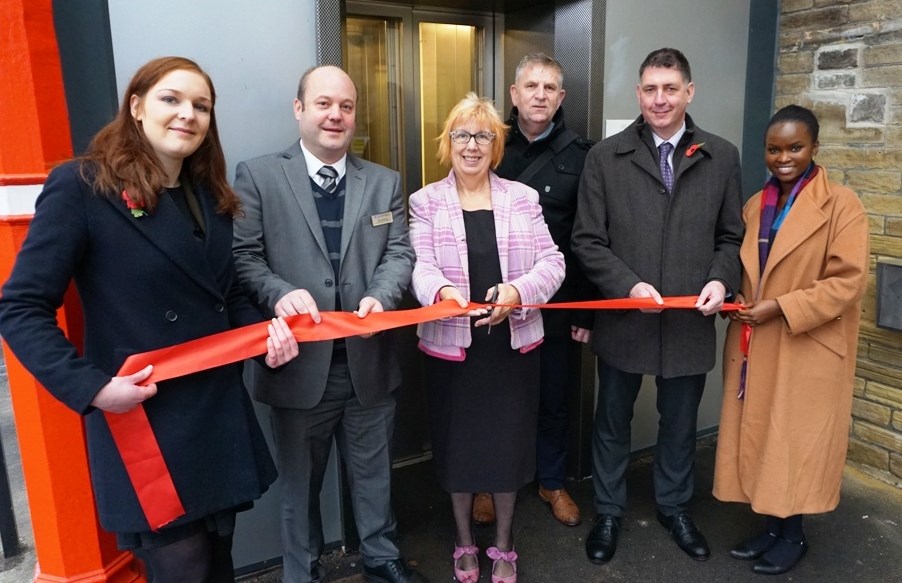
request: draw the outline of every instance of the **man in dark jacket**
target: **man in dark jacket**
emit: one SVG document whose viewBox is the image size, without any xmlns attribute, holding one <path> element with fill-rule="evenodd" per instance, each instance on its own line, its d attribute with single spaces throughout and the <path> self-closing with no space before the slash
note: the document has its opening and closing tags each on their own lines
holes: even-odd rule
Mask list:
<svg viewBox="0 0 902 583">
<path fill-rule="evenodd" d="M 510 90 L 513 107 L 508 123 L 511 127 L 505 147 L 504 157 L 496 172 L 501 177 L 522 182 L 537 190 L 545 219 L 554 240 L 564 255 L 567 265 L 566 280 L 551 301 L 562 302 L 589 299 L 596 294 L 582 273 L 570 249 L 570 239 L 576 212 L 579 181 L 586 155 L 593 144 L 565 127 L 564 113 L 560 106 L 565 96 L 562 67 L 557 61 L 543 54 L 528 54 L 519 62 Z M 579 370 L 579 343 L 591 340 L 592 312 L 545 310 L 543 314 L 545 337 L 541 350 L 541 385 L 536 467 L 540 498 L 551 506 L 554 517 L 563 524 L 574 526 L 580 523 L 579 509 L 565 489 L 568 418 L 568 396 L 578 392 L 578 381 L 574 372 Z"/>
<path fill-rule="evenodd" d="M 658 519 L 683 551 L 698 561 L 709 558 L 708 544 L 687 513 L 693 489 L 697 413 L 707 372 L 714 367 L 716 335 L 713 316 L 740 281 L 738 254 L 743 232 L 739 158 L 736 146 L 697 127 L 685 111 L 695 92 L 686 56 L 674 49 L 660 49 L 649 54 L 641 65 L 637 95 L 642 115 L 623 131 L 595 145 L 587 157 L 579 193 L 579 206 L 572 238 L 573 251 L 591 282 L 608 298 L 651 298 L 659 304 L 662 296 L 697 295 L 696 310 L 596 311 L 593 350 L 598 356 L 599 388 L 593 434 L 593 481 L 598 518 L 585 543 L 589 559 L 599 564 L 609 561 L 614 554 L 626 499 L 625 473 L 629 460 L 632 413 L 643 375 L 655 375 L 660 418 L 654 465 L 654 485 Z"/>
</svg>

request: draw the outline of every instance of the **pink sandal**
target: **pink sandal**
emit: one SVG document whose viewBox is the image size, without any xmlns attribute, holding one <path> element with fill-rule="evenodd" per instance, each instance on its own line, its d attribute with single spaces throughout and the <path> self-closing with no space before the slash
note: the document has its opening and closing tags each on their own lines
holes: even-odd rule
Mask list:
<svg viewBox="0 0 902 583">
<path fill-rule="evenodd" d="M 488 548 L 486 552 L 487 556 L 493 560 L 492 572 L 491 579 L 492 583 L 517 583 L 517 565 L 518 555 L 514 550 L 504 552 L 493 546 Z M 512 567 L 514 572 L 510 575 L 503 577 L 495 575 L 495 567 L 499 561 L 504 561 L 509 563 Z"/>
<path fill-rule="evenodd" d="M 465 545 L 463 546 L 456 546 L 452 556 L 454 560 L 454 576 L 459 583 L 477 583 L 479 578 L 478 554 L 480 549 L 474 545 Z M 476 568 L 468 570 L 459 570 L 457 564 L 457 560 L 466 555 L 476 557 Z"/>
</svg>

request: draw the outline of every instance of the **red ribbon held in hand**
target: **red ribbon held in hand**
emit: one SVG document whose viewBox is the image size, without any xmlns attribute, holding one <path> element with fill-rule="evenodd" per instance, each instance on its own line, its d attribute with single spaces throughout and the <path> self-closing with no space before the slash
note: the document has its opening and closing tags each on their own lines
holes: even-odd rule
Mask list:
<svg viewBox="0 0 902 583">
<path fill-rule="evenodd" d="M 139 405 L 127 413 L 119 414 L 105 412 L 105 416 L 151 530 L 157 530 L 181 516 L 185 512 L 143 407 Z M 130 375 L 152 364 L 154 369 L 145 384 L 155 383 L 252 358 L 265 353 L 269 322 L 261 322 L 168 347 L 130 356 L 119 370 L 118 376 Z M 321 312 L 321 323 L 316 324 L 307 314 L 285 318 L 296 340 L 302 342 L 330 340 L 377 332 L 462 315 L 473 309 L 488 307 L 490 304 L 472 303 L 464 309 L 451 299 L 430 306 L 413 309 L 370 313 L 364 319 L 351 312 Z M 601 300 L 514 306 L 547 309 L 694 309 L 698 296 L 665 297 L 662 305 L 649 298 Z M 721 311 L 741 310 L 741 304 L 726 304 Z"/>
</svg>

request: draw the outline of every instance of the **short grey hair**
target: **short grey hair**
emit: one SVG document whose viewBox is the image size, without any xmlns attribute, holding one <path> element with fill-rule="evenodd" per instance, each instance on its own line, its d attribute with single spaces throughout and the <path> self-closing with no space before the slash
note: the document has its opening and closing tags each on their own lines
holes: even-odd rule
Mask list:
<svg viewBox="0 0 902 583">
<path fill-rule="evenodd" d="M 557 72 L 560 88 L 563 88 L 564 75 L 563 68 L 560 63 L 553 58 L 543 53 L 540 52 L 536 53 L 530 53 L 524 56 L 518 64 L 515 73 L 515 83 L 519 80 L 523 72 L 528 68 L 534 66 L 540 66 L 553 69 Z"/>
</svg>

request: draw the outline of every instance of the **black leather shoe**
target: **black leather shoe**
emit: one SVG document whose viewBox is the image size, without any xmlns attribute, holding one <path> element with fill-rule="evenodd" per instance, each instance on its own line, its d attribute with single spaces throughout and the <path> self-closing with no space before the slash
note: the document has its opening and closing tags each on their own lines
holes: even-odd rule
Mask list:
<svg viewBox="0 0 902 583">
<path fill-rule="evenodd" d="M 311 579 L 313 583 L 322 583 L 323 580 L 325 580 L 327 572 L 324 566 L 317 560 L 311 566 Z"/>
<path fill-rule="evenodd" d="M 779 536 L 776 542 L 771 549 L 764 554 L 753 566 L 753 572 L 757 574 L 773 575 L 777 575 L 785 573 L 792 569 L 808 551 L 808 545 L 806 540 L 796 541 L 789 541 Z"/>
<path fill-rule="evenodd" d="M 730 555 L 734 558 L 740 560 L 754 560 L 759 558 L 767 552 L 778 540 L 778 536 L 765 530 L 764 532 L 754 537 L 739 544 L 730 551 Z"/>
<path fill-rule="evenodd" d="M 678 513 L 672 516 L 665 516 L 658 510 L 657 517 L 660 524 L 669 531 L 672 537 L 679 547 L 688 555 L 695 560 L 704 561 L 710 557 L 710 551 L 706 540 L 687 513 Z"/>
<path fill-rule="evenodd" d="M 597 517 L 594 525 L 586 539 L 586 552 L 589 560 L 596 564 L 605 564 L 609 562 L 615 554 L 619 533 L 621 527 L 620 518 L 609 514 L 604 514 Z"/>
<path fill-rule="evenodd" d="M 395 559 L 381 564 L 375 567 L 364 566 L 364 580 L 371 583 L 428 583 L 427 579 L 416 571 L 409 568 L 401 559 Z"/>
</svg>

